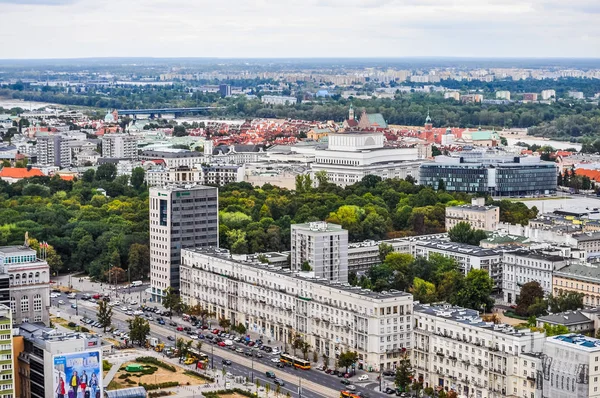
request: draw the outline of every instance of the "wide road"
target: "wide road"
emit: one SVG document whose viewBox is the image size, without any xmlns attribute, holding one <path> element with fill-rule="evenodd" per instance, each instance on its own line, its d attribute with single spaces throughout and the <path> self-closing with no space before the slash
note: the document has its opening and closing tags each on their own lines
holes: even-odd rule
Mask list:
<svg viewBox="0 0 600 398">
<path fill-rule="evenodd" d="M 296 369 L 292 367 L 280 368 L 276 367 L 278 355 L 270 355 L 260 350 L 264 358 L 250 357 L 246 356 L 233 350 L 222 348 L 206 339 L 202 339 L 203 346 L 202 351 L 206 352 L 212 360 L 213 366 L 219 369 L 224 367 L 235 376 L 246 376 L 251 379 L 254 374 L 254 380 L 259 379 L 262 385 L 270 383 L 273 391 L 275 390 L 273 381 L 265 377 L 265 371 L 273 371 L 277 377 L 286 382 L 282 389 L 283 393 L 289 392 L 293 397 L 298 397 L 298 385 L 302 386 L 301 397 L 330 398 L 339 396 L 339 391 L 345 387 L 339 378 L 315 369 L 307 371 Z M 97 306 L 93 303 L 80 299 L 82 293 L 77 293 L 78 300 L 68 300 L 64 294 L 57 298 L 52 298 L 53 312 L 60 311 L 62 317 L 81 324 L 80 318 L 86 317 L 96 320 Z M 158 338 L 167 345 L 174 345 L 174 341 L 168 341 L 169 335 L 174 339 L 182 337 L 189 341 L 189 336 L 183 332 L 178 332 L 175 326 L 157 324 L 156 320 L 157 316 L 152 314 L 154 320 L 150 321 L 151 331 L 149 336 Z M 379 382 L 375 381 L 376 373 L 371 373 L 369 381 L 359 383 L 354 376 L 350 380 L 357 390 L 366 397 L 387 397 L 391 396 L 379 391 Z M 130 330 L 126 321 L 132 317 L 125 314 L 120 305 L 113 307 L 113 315 L 112 320 L 113 326 L 123 331 Z M 393 387 L 393 378 L 386 377 L 382 383 L 384 390 L 386 386 Z M 247 351 L 249 347 L 235 342 L 234 347 Z M 232 360 L 232 366 L 222 366 L 222 359 Z M 181 326 L 190 326 L 190 323 L 179 321 Z M 75 309 L 71 308 L 71 304 L 76 304 L 79 308 Z M 66 304 L 58 305 L 58 300 L 62 300 Z M 132 291 L 132 296 L 136 298 L 137 294 Z M 204 330 L 205 335 L 211 333 Z M 113 337 L 108 333 L 106 337 Z"/>
</svg>

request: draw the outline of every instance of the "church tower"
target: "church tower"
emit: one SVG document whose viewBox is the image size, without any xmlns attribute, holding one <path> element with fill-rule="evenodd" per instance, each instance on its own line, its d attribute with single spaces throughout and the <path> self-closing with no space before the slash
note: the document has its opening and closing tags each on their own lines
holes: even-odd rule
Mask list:
<svg viewBox="0 0 600 398">
<path fill-rule="evenodd" d="M 429 112 L 429 108 L 428 111 L 426 119 L 424 129 L 425 127 L 425 131 L 431 131 L 432 129 L 432 123 Z"/>
<path fill-rule="evenodd" d="M 352 104 L 350 104 L 349 112 L 349 116 L 348 119 L 350 120 L 354 120 L 354 110 Z"/>
</svg>

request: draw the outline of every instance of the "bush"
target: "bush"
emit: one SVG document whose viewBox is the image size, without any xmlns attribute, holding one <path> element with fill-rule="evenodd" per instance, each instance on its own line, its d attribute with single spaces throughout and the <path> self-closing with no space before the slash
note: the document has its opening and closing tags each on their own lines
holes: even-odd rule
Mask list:
<svg viewBox="0 0 600 398">
<path fill-rule="evenodd" d="M 186 375 L 187 375 L 211 382 L 214 382 L 215 380 L 213 377 L 207 376 L 192 370 L 187 370 L 183 373 Z"/>
<path fill-rule="evenodd" d="M 170 392 L 166 391 L 155 391 L 148 393 L 148 395 L 150 398 L 159 397 L 170 395 Z"/>
<path fill-rule="evenodd" d="M 80 329 L 82 333 L 83 332 L 86 333 L 91 331 L 87 328 L 82 326 Z"/>
<path fill-rule="evenodd" d="M 78 325 L 74 322 L 69 322 L 68 325 L 68 327 L 73 328 L 74 328 Z"/>
<path fill-rule="evenodd" d="M 106 360 L 104 360 L 102 361 L 103 371 L 110 371 L 111 367 L 112 369 L 112 364 L 111 364 Z"/>
<path fill-rule="evenodd" d="M 252 398 L 256 398 L 259 397 L 255 394 L 238 388 L 234 388 L 234 389 L 225 390 L 221 390 L 212 392 L 203 392 L 203 396 L 206 398 L 220 398 L 221 395 L 233 394 L 236 393 L 243 396 Z"/>
<path fill-rule="evenodd" d="M 179 386 L 179 382 L 173 381 L 171 382 L 166 382 L 154 384 L 151 384 L 139 383 L 139 386 L 144 387 L 147 391 L 160 389 L 165 388 L 175 387 Z"/>
<path fill-rule="evenodd" d="M 174 366 L 161 361 L 154 357 L 147 356 L 145 357 L 137 357 L 136 360 L 138 362 L 145 363 L 149 363 L 163 368 L 173 372 L 176 372 L 176 368 Z"/>
</svg>

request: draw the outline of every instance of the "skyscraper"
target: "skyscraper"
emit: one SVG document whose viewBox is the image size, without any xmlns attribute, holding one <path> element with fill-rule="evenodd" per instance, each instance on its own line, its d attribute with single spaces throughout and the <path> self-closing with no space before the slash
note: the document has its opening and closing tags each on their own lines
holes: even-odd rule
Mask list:
<svg viewBox="0 0 600 398">
<path fill-rule="evenodd" d="M 181 248 L 206 247 L 218 247 L 218 188 L 198 185 L 173 186 L 150 189 L 150 254 L 151 288 L 153 301 L 160 302 L 166 288 L 179 289 L 179 277 L 180 255 Z"/>
<path fill-rule="evenodd" d="M 338 281 L 346 284 L 348 280 L 348 231 L 343 229 L 340 225 L 323 222 L 313 222 L 302 224 L 295 224 L 291 226 L 291 267 L 293 271 L 312 271 L 316 277 L 324 278 L 330 281 Z"/>
</svg>

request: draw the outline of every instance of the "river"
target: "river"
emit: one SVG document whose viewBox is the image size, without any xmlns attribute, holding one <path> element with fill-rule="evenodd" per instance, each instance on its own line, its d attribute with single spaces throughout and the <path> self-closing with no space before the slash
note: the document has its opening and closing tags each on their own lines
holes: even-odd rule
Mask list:
<svg viewBox="0 0 600 398">
<path fill-rule="evenodd" d="M 566 141 L 545 140 L 545 139 L 533 137 L 531 138 L 511 138 L 507 137 L 508 145 L 512 146 L 519 142 L 523 142 L 532 145 L 534 144 L 542 146 L 550 146 L 556 149 L 561 149 L 574 148 L 578 151 L 582 150 L 581 149 L 582 145 L 578 143 L 573 143 Z"/>
<path fill-rule="evenodd" d="M 0 98 L 0 107 L 2 108 L 9 109 L 18 107 L 27 110 L 35 110 L 51 106 L 56 107 L 64 107 L 64 105 L 39 102 L 25 101 L 17 99 L 12 99 Z"/>
</svg>

